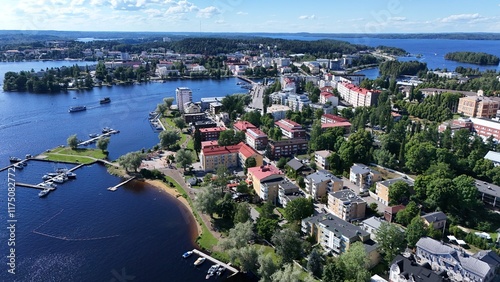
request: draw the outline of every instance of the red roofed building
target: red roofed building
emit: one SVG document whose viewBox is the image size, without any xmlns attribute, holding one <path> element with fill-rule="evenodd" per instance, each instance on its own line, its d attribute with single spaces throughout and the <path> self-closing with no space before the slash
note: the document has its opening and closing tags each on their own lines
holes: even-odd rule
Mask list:
<svg viewBox="0 0 500 282">
<path fill-rule="evenodd" d="M 329 123 L 321 124 L 321 125 L 322 130 L 325 130 L 329 128 L 335 128 L 340 127 L 344 128 L 344 134 L 349 134 L 350 132 L 351 126 L 352 126 L 350 122 L 339 122 L 335 123 Z"/>
<path fill-rule="evenodd" d="M 332 93 L 324 91 L 326 92 L 320 92 L 320 97 L 319 102 L 322 104 L 324 104 L 329 101 L 327 100 L 330 98 L 335 96 Z"/>
<path fill-rule="evenodd" d="M 205 141 L 201 142 L 201 147 L 202 149 L 206 147 L 213 146 L 218 146 L 218 141 L 216 140 L 212 140 L 214 141 Z"/>
<path fill-rule="evenodd" d="M 207 141 L 218 140 L 221 132 L 225 130 L 228 130 L 224 127 L 214 127 L 210 128 L 202 128 L 200 129 L 201 141 Z"/>
<path fill-rule="evenodd" d="M 263 148 L 264 150 L 267 145 L 268 141 L 268 137 L 265 133 L 260 130 L 256 128 L 248 128 L 246 132 L 246 143 L 251 147 L 257 150 L 262 150 Z"/>
<path fill-rule="evenodd" d="M 221 165 L 229 168 L 232 167 L 242 167 L 245 165 L 245 161 L 252 156 L 256 161 L 257 166 L 261 166 L 263 163 L 263 157 L 251 147 L 241 141 L 239 144 L 230 146 L 209 146 L 203 147 L 200 153 L 200 160 L 203 170 L 208 171 L 213 171 L 217 169 L 217 167 Z"/>
<path fill-rule="evenodd" d="M 342 82 L 337 84 L 337 89 L 341 98 L 345 101 L 355 107 L 367 106 L 365 107 L 376 105 L 378 100 L 378 96 L 381 95 L 379 91 L 364 89 L 366 88 L 361 88 L 351 83 Z"/>
<path fill-rule="evenodd" d="M 321 118 L 321 122 L 322 124 L 331 123 L 344 122 L 348 122 L 348 119 L 344 118 L 343 117 L 331 114 L 323 114 Z"/>
<path fill-rule="evenodd" d="M 321 87 L 320 90 L 322 92 L 326 92 L 333 93 L 333 89 L 335 89 L 331 86 L 323 86 L 325 87 Z M 331 77 L 332 77 L 332 75 L 328 76 Z"/>
<path fill-rule="evenodd" d="M 252 128 L 258 128 L 249 122 L 247 121 L 237 121 L 233 126 L 234 130 L 246 132 L 247 129 Z"/>
<path fill-rule="evenodd" d="M 281 129 L 282 135 L 290 139 L 299 138 L 305 138 L 306 134 L 305 131 L 300 124 L 288 119 L 281 119 L 283 120 L 276 121 L 275 124 Z"/>
<path fill-rule="evenodd" d="M 278 185 L 283 181 L 284 177 L 283 173 L 273 165 L 269 164 L 265 166 L 260 166 L 249 168 L 248 167 L 247 182 L 252 184 L 254 189 L 256 193 L 261 199 L 265 201 L 270 200 L 274 203 L 276 203 L 278 195 Z"/>
</svg>

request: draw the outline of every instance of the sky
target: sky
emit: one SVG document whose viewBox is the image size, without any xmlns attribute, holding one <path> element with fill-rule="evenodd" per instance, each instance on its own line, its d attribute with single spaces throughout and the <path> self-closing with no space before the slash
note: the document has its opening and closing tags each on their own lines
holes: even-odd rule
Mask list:
<svg viewBox="0 0 500 282">
<path fill-rule="evenodd" d="M 79 31 L 140 31 L 163 32 L 272 32 L 349 33 L 423 33 L 446 32 L 500 32 L 500 0 L 478 0 L 474 1 L 456 0 L 367 0 L 347 1 L 325 0 L 305 1 L 275 0 L 107 0 L 1 0 L 0 30 L 56 30 Z"/>
</svg>

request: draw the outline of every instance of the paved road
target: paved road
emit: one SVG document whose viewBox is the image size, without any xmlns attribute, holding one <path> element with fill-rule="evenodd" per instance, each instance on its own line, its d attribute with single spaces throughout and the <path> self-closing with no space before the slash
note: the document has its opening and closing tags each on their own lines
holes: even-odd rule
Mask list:
<svg viewBox="0 0 500 282">
<path fill-rule="evenodd" d="M 263 110 L 263 98 L 265 90 L 267 87 L 263 85 L 255 84 L 253 84 L 252 91 L 251 89 L 250 93 L 252 96 L 252 101 L 249 105 L 249 107 L 257 109 Z"/>
</svg>

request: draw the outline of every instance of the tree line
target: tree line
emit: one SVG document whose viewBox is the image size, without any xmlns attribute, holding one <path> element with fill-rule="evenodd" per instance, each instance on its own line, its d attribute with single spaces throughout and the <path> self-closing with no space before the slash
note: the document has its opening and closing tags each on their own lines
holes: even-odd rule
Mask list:
<svg viewBox="0 0 500 282">
<path fill-rule="evenodd" d="M 498 65 L 500 61 L 500 57 L 482 52 L 450 52 L 445 55 L 445 59 L 455 61 L 466 63 L 481 65 Z"/>
</svg>

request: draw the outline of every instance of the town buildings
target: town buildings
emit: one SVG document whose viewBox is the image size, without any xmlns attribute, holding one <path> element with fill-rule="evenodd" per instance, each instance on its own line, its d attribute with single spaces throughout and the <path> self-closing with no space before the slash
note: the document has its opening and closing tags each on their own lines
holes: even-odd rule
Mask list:
<svg viewBox="0 0 500 282">
<path fill-rule="evenodd" d="M 264 201 L 270 201 L 276 205 L 278 198 L 278 194 L 279 184 L 283 182 L 284 176 L 280 170 L 274 166 L 270 164 L 266 165 L 262 165 L 254 167 L 248 168 L 247 179 L 247 183 L 252 185 L 256 194 Z"/>
<path fill-rule="evenodd" d="M 341 98 L 346 102 L 354 107 L 359 107 L 363 106 L 367 107 L 376 105 L 378 101 L 378 97 L 381 92 L 374 90 L 370 90 L 363 88 L 361 88 L 351 83 L 337 83 L 337 89 Z"/>
<path fill-rule="evenodd" d="M 410 187 L 414 187 L 414 182 L 411 180 L 407 178 L 396 178 L 394 179 L 389 179 L 384 181 L 380 181 L 376 182 L 376 186 L 375 195 L 371 195 L 378 201 L 379 201 L 385 205 L 388 206 L 390 202 L 389 192 L 392 185 L 398 182 L 403 182 L 407 183 Z"/>
<path fill-rule="evenodd" d="M 239 120 L 241 121 L 236 121 L 233 125 L 233 129 L 237 131 L 241 131 L 246 132 L 248 128 L 249 129 L 254 129 L 258 128 L 249 122 L 247 121 L 243 121 Z"/>
<path fill-rule="evenodd" d="M 261 150 L 265 149 L 268 143 L 268 136 L 258 128 L 248 128 L 245 133 L 246 139 L 246 143 L 251 147 L 257 150 Z"/>
<path fill-rule="evenodd" d="M 278 184 L 278 202 L 285 208 L 286 208 L 287 204 L 295 199 L 300 198 L 305 196 L 298 186 L 288 181 L 283 181 Z"/>
<path fill-rule="evenodd" d="M 374 170 L 363 164 L 355 163 L 350 170 L 350 175 L 349 180 L 360 188 L 364 192 L 368 190 L 372 183 L 382 180 L 382 175 L 377 171 Z"/>
<path fill-rule="evenodd" d="M 328 208 L 331 213 L 340 218 L 346 221 L 350 222 L 354 220 L 361 219 L 365 217 L 366 206 L 366 202 L 361 198 L 355 194 L 352 190 L 348 189 L 328 193 Z"/>
<path fill-rule="evenodd" d="M 279 127 L 281 131 L 283 136 L 290 139 L 299 138 L 305 138 L 306 134 L 305 129 L 303 129 L 301 125 L 291 120 L 287 119 L 283 119 L 278 121 L 277 122 L 276 120 L 275 125 Z"/>
<path fill-rule="evenodd" d="M 238 144 L 230 146 L 207 146 L 201 149 L 200 156 L 200 160 L 203 171 L 215 171 L 219 166 L 223 166 L 228 168 L 235 167 L 244 167 L 246 159 L 252 157 L 256 159 L 257 166 L 261 166 L 263 163 L 263 157 L 251 147 L 242 142 Z"/>
<path fill-rule="evenodd" d="M 274 104 L 267 108 L 267 113 L 271 114 L 273 116 L 274 120 L 275 121 L 276 121 L 287 118 L 286 117 L 286 113 L 291 110 L 290 107 L 289 107 L 285 105 Z"/>
<path fill-rule="evenodd" d="M 328 171 L 324 170 L 321 170 L 309 175 L 304 179 L 306 187 L 305 188 L 308 193 L 316 200 L 324 196 L 329 192 L 333 192 L 341 190 L 343 187 L 343 181 L 339 178 L 335 176 Z"/>
<path fill-rule="evenodd" d="M 348 121 L 348 119 L 338 116 L 331 114 L 323 114 L 321 118 L 321 126 L 323 130 L 327 130 L 325 129 L 330 128 L 340 127 L 344 128 L 344 133 L 349 135 L 352 124 Z"/>
<path fill-rule="evenodd" d="M 274 141 L 269 139 L 268 148 L 265 150 L 268 150 L 267 154 L 270 159 L 273 160 L 279 159 L 281 157 L 291 156 L 299 154 L 303 154 L 307 152 L 308 146 L 308 141 L 304 139 L 286 139 L 282 140 Z"/>
<path fill-rule="evenodd" d="M 212 127 L 210 128 L 202 128 L 198 131 L 200 131 L 201 141 L 207 141 L 218 140 L 221 132 L 226 130 L 226 128 L 224 127 Z"/>
<path fill-rule="evenodd" d="M 442 230 L 444 233 L 444 229 L 446 225 L 447 217 L 443 212 L 439 211 L 437 212 L 428 213 L 426 214 L 421 216 L 425 225 L 428 227 L 432 225 L 435 230 Z"/>
<path fill-rule="evenodd" d="M 180 113 L 184 113 L 184 105 L 189 102 L 192 102 L 192 90 L 186 87 L 177 87 L 176 90 L 176 99 L 178 108 L 180 112 Z"/>
<path fill-rule="evenodd" d="M 401 255 L 397 255 L 393 261 L 390 266 L 389 281 L 394 282 L 446 282 L 447 280 L 443 276 L 436 273 L 432 271 L 431 267 L 427 264 L 421 265 L 416 263 L 413 257 L 405 257 Z"/>
<path fill-rule="evenodd" d="M 496 117 L 497 113 L 499 109 L 500 101 L 497 97 L 472 96 L 467 96 L 459 99 L 458 109 L 457 112 L 465 115 L 469 117 L 480 118 L 489 118 Z"/>
<path fill-rule="evenodd" d="M 329 170 L 329 165 L 328 158 L 332 153 L 332 151 L 328 150 L 323 150 L 319 151 L 316 151 L 315 154 L 315 162 L 318 168 L 325 169 Z"/>
</svg>

